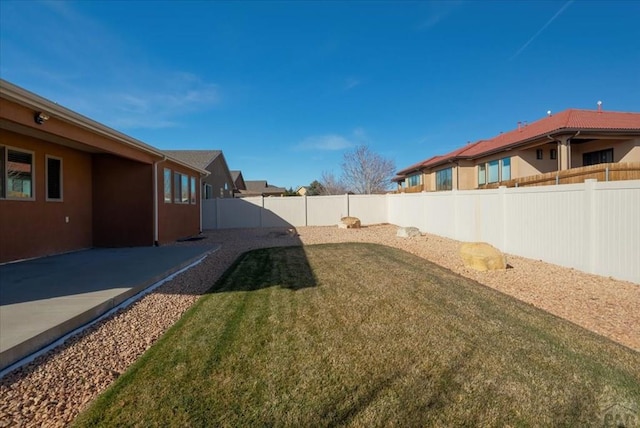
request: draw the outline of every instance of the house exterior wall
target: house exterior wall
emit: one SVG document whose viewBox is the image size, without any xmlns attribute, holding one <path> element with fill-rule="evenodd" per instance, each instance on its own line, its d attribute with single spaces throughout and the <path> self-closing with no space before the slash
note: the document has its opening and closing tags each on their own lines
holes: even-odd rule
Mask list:
<svg viewBox="0 0 640 428">
<path fill-rule="evenodd" d="M 203 182 L 212 186 L 212 196 L 215 198 L 224 198 L 233 197 L 233 192 L 234 184 L 226 163 L 223 159 L 222 155 L 218 155 L 214 160 L 206 169 L 210 172 L 210 175 L 204 178 Z"/>
<path fill-rule="evenodd" d="M 197 234 L 200 229 L 200 176 L 205 171 L 177 162 L 163 161 L 164 155 L 154 148 L 29 92 L 3 81 L 0 100 L 0 149 L 3 155 L 3 162 L 0 198 L 0 263 L 55 254 L 94 247 L 142 246 L 154 245 L 157 224 L 158 242 L 169 242 L 181 237 Z M 174 169 L 194 179 L 193 199 L 183 206 L 163 206 L 163 179 L 161 166 L 154 184 L 155 167 L 167 162 Z M 48 120 L 37 123 L 34 118 L 38 111 L 44 111 L 49 116 Z M 50 195 L 46 194 L 48 179 L 54 179 Z M 154 202 L 154 186 L 158 185 L 157 206 Z"/>
<path fill-rule="evenodd" d="M 33 152 L 33 168 L 32 187 L 34 194 L 33 200 L 22 200 L 0 199 L 0 263 L 28 258 L 38 257 L 92 247 L 92 162 L 89 154 L 27 136 L 0 129 L 0 146 Z M 62 160 L 62 197 L 60 201 L 46 201 L 46 156 L 53 156 Z"/>
<path fill-rule="evenodd" d="M 78 150 L 85 150 L 95 152 L 103 152 L 114 153 L 124 157 L 142 162 L 151 163 L 155 160 L 153 155 L 120 142 L 60 120 L 53 116 L 41 126 L 34 123 L 34 110 L 4 99 L 0 99 L 0 109 L 2 118 L 31 129 L 37 132 L 47 132 L 47 141 L 52 141 L 58 138 L 65 143 L 73 142 L 78 146 Z"/>
<path fill-rule="evenodd" d="M 640 138 L 626 140 L 598 140 L 583 144 L 571 145 L 571 167 L 578 167 L 583 166 L 583 154 L 586 153 L 613 148 L 613 162 L 636 162 L 640 161 Z"/>
<path fill-rule="evenodd" d="M 95 154 L 93 158 L 93 228 L 94 246 L 101 247 L 153 246 L 153 206 L 152 165 L 138 162 L 106 154 Z"/>
<path fill-rule="evenodd" d="M 524 150 L 514 150 L 512 155 L 512 178 L 516 178 L 556 171 L 558 168 L 558 159 L 551 159 L 551 150 L 555 148 L 558 157 L 558 151 L 557 144 L 546 144 L 544 145 Z M 537 159 L 537 150 L 542 150 L 543 159 Z M 496 158 L 504 157 L 504 152 L 500 156 L 496 156 Z M 514 157 L 517 161 L 513 162 Z"/>
<path fill-rule="evenodd" d="M 200 227 L 201 203 L 201 193 L 202 185 L 199 177 L 194 171 L 170 161 L 159 162 L 157 167 L 158 193 L 158 244 L 164 244 L 175 241 L 178 239 L 196 235 L 201 231 Z M 183 174 L 189 177 L 189 183 L 191 182 L 191 178 L 195 178 L 196 182 L 195 187 L 195 198 L 189 197 L 189 203 L 176 203 L 174 199 L 176 189 L 174 185 L 173 178 L 175 173 Z M 171 170 L 172 183 L 170 184 L 171 194 L 170 202 L 165 202 L 165 184 L 164 171 L 166 168 Z M 191 202 L 195 199 L 195 203 Z"/>
<path fill-rule="evenodd" d="M 619 162 L 640 162 L 640 137 L 633 140 L 630 140 L 629 143 L 632 146 L 628 152 L 621 158 Z M 615 152 L 614 157 L 615 159 Z"/>
<path fill-rule="evenodd" d="M 471 189 L 475 188 L 477 183 L 477 170 L 476 166 L 474 162 L 465 160 L 460 160 L 457 173 L 454 169 L 454 173 L 457 177 L 454 179 L 457 180 L 457 187 L 454 186 L 454 188 L 462 190 Z"/>
</svg>

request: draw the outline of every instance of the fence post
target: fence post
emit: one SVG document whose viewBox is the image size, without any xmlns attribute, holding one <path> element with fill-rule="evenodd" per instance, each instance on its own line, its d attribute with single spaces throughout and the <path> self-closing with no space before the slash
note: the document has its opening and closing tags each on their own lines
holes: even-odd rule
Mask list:
<svg viewBox="0 0 640 428">
<path fill-rule="evenodd" d="M 214 203 L 215 207 L 215 229 L 220 229 L 220 206 L 218 203 L 217 198 L 213 200 L 216 202 Z"/>
<path fill-rule="evenodd" d="M 304 209 L 305 221 L 304 225 L 307 226 L 308 226 L 308 209 L 307 194 L 303 195 L 304 201 Z"/>
<path fill-rule="evenodd" d="M 507 241 L 508 241 L 506 232 L 507 228 L 507 205 L 506 198 L 507 186 L 499 186 L 498 191 L 499 191 L 501 206 L 501 210 L 500 212 L 501 218 L 497 220 L 501 222 L 502 226 L 501 231 L 501 235 L 500 239 L 501 245 L 500 251 L 507 252 Z"/>
<path fill-rule="evenodd" d="M 344 195 L 346 196 L 347 212 L 347 217 L 350 217 L 350 205 L 349 194 L 347 193 Z"/>
<path fill-rule="evenodd" d="M 597 234 L 593 232 L 597 230 L 597 219 L 595 213 L 596 213 L 597 203 L 595 195 L 595 187 L 598 179 L 584 179 L 585 203 L 585 208 L 584 212 L 586 217 L 585 222 L 585 227 L 588 229 L 584 232 L 587 237 L 587 255 L 586 260 L 588 260 L 587 272 L 592 273 L 596 273 L 597 253 Z"/>
<path fill-rule="evenodd" d="M 259 222 L 259 227 L 262 228 L 263 226 L 263 213 L 265 209 L 264 198 L 265 200 L 264 196 L 261 196 L 261 204 Z"/>
<path fill-rule="evenodd" d="M 460 229 L 459 224 L 460 219 L 458 213 L 458 200 L 457 189 L 452 188 L 451 192 L 451 196 L 453 199 L 453 227 L 452 235 L 453 233 L 453 239 L 457 240 L 461 240 L 459 233 Z"/>
</svg>

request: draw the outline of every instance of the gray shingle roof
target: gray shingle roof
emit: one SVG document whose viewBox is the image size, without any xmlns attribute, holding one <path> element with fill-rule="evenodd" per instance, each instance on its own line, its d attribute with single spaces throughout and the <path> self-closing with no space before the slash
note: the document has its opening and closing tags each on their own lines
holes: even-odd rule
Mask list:
<svg viewBox="0 0 640 428">
<path fill-rule="evenodd" d="M 269 183 L 265 180 L 253 180 L 245 181 L 246 187 L 246 191 L 241 191 L 242 194 L 249 195 L 258 195 L 265 194 L 263 195 L 274 194 L 282 194 L 286 192 L 287 189 L 267 184 Z"/>
<path fill-rule="evenodd" d="M 223 152 L 219 150 L 162 150 L 163 153 L 179 160 L 202 169 L 205 169 Z"/>
</svg>

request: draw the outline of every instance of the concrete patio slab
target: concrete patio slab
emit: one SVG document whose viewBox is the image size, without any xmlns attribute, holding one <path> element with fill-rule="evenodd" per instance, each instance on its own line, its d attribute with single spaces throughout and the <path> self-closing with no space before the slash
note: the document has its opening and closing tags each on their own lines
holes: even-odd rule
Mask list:
<svg viewBox="0 0 640 428">
<path fill-rule="evenodd" d="M 0 266 L 0 370 L 14 363 L 100 316 L 132 296 L 216 250 L 220 245 L 204 245 L 123 248 L 109 249 L 94 249 L 7 264 Z"/>
</svg>

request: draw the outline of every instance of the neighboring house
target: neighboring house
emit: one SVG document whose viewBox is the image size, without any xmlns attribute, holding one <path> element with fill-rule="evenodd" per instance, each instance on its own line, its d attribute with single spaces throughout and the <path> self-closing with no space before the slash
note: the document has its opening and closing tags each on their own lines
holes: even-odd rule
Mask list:
<svg viewBox="0 0 640 428">
<path fill-rule="evenodd" d="M 233 191 L 234 185 L 232 177 L 222 151 L 216 150 L 162 150 L 165 154 L 201 169 L 208 171 L 209 175 L 203 179 L 202 190 L 203 199 L 224 198 L 230 198 L 235 196 Z"/>
<path fill-rule="evenodd" d="M 198 234 L 201 229 L 199 182 L 208 172 L 165 155 L 159 150 L 8 82 L 0 79 L 0 263 L 96 247 L 151 246 Z"/>
<path fill-rule="evenodd" d="M 246 185 L 242 175 L 242 172 L 238 170 L 234 170 L 230 172 L 232 177 L 233 183 L 233 190 L 234 196 L 238 195 L 240 194 L 242 190 L 246 190 Z"/>
<path fill-rule="evenodd" d="M 490 139 L 468 144 L 445 155 L 430 158 L 399 171 L 392 181 L 397 182 L 399 192 L 412 192 L 495 187 L 499 185 L 513 186 L 527 181 L 534 182 L 536 177 L 540 176 L 549 178 L 543 184 L 558 182 L 558 177 L 569 177 L 572 173 L 581 174 L 580 179 L 589 178 L 589 173 L 597 171 L 599 175 L 590 175 L 596 177 L 608 176 L 609 168 L 618 168 L 622 163 L 627 170 L 626 179 L 640 177 L 640 113 L 610 112 L 599 110 L 565 110 L 555 115 L 551 115 L 530 124 L 519 123 L 517 128 Z M 602 168 L 588 167 L 597 164 L 606 164 Z"/>
<path fill-rule="evenodd" d="M 260 196 L 268 197 L 271 196 L 282 196 L 286 193 L 286 189 L 267 184 L 269 183 L 264 180 L 260 180 L 256 181 L 245 181 L 246 186 L 246 190 L 241 190 L 239 197 Z"/>
</svg>

